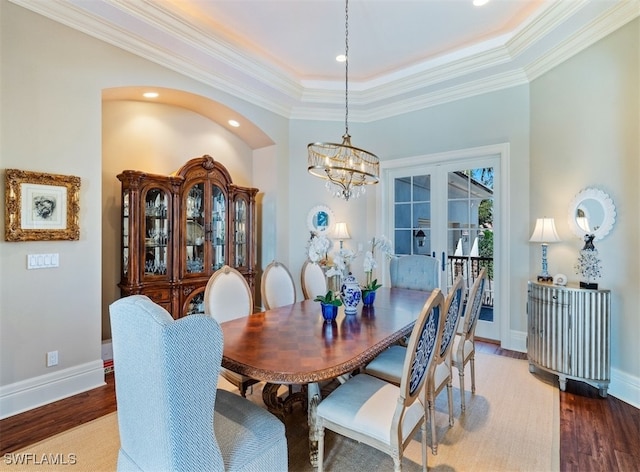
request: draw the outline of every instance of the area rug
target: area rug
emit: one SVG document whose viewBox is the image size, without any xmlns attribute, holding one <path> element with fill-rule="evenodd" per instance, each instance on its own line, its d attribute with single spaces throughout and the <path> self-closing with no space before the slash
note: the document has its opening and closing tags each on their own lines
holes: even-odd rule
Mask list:
<svg viewBox="0 0 640 472">
<path fill-rule="evenodd" d="M 466 411 L 461 414 L 457 374 L 454 380 L 454 403 L 455 425 L 449 428 L 446 393 L 442 393 L 437 399 L 435 420 L 437 425 L 438 455 L 428 454 L 428 469 L 438 472 L 464 471 L 559 471 L 559 392 L 550 379 L 530 374 L 526 361 L 478 352 L 476 362 L 476 394 L 469 393 L 470 373 L 467 368 Z M 119 444 L 116 412 L 25 448 L 4 458 L 0 466 L 1 471 L 37 470 L 48 471 L 70 470 L 105 472 L 115 471 Z M 393 463 L 390 457 L 371 448 L 327 431 L 325 439 L 325 471 L 393 471 Z M 308 430 L 305 413 L 301 409 L 291 413 L 285 420 L 289 449 L 289 467 L 290 471 L 313 472 L 308 453 Z M 421 471 L 419 432 L 407 449 L 403 463 L 403 471 Z M 262 406 L 259 384 L 248 397 Z M 221 381 L 221 388 L 232 389 L 230 384 Z"/>
</svg>

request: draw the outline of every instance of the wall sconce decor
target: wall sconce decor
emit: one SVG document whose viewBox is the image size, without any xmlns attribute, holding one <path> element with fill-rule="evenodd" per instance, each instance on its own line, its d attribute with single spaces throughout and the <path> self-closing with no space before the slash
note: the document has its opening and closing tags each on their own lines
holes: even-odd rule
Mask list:
<svg viewBox="0 0 640 472">
<path fill-rule="evenodd" d="M 554 220 L 553 218 L 538 218 L 532 235 L 529 241 L 532 242 L 540 242 L 542 247 L 542 272 L 538 275 L 537 280 L 543 282 L 553 282 L 553 277 L 549 275 L 547 260 L 547 249 L 548 243 L 552 243 L 561 241 L 557 233 Z"/>
</svg>

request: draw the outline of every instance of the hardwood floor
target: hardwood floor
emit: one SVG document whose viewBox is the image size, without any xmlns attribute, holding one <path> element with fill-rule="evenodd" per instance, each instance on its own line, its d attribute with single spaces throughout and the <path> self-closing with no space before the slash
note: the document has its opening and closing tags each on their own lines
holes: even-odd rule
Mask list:
<svg viewBox="0 0 640 472">
<path fill-rule="evenodd" d="M 599 398 L 597 389 L 580 382 L 568 381 L 566 392 L 560 392 L 560 470 L 585 472 L 592 471 L 623 472 L 640 470 L 640 410 L 633 407 L 613 397 Z M 49 437 L 112 412 L 116 410 L 114 375 L 106 374 L 107 385 L 0 421 L 0 454 L 12 452 Z M 477 341 L 477 351 L 521 359 L 526 359 L 526 354 L 502 349 L 497 345 L 487 342 Z"/>
</svg>

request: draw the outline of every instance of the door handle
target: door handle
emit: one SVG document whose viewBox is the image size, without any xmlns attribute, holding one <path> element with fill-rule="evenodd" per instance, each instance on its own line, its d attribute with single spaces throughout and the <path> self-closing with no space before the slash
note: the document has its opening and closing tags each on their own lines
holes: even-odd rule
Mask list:
<svg viewBox="0 0 640 472">
<path fill-rule="evenodd" d="M 442 267 L 442 271 L 444 272 L 446 268 L 445 259 L 445 253 L 443 250 L 442 255 L 442 263 L 441 261 Z"/>
</svg>

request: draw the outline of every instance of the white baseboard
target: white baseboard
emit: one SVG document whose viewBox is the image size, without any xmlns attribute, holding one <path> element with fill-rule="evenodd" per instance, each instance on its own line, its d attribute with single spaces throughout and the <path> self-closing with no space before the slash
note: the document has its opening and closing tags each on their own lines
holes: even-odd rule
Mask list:
<svg viewBox="0 0 640 472">
<path fill-rule="evenodd" d="M 0 387 L 0 419 L 15 415 L 61 399 L 99 387 L 105 384 L 104 375 L 104 365 L 102 359 L 80 365 Z"/>
</svg>

